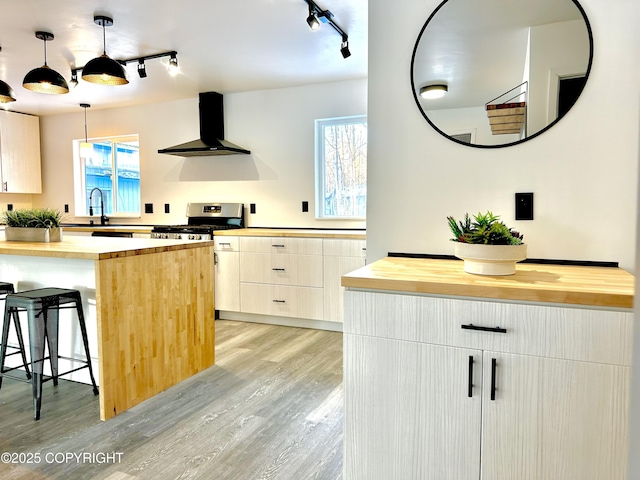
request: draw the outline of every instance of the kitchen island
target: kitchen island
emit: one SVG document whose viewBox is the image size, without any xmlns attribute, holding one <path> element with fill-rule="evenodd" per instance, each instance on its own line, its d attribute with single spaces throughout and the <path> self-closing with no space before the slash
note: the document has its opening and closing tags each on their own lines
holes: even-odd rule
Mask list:
<svg viewBox="0 0 640 480">
<path fill-rule="evenodd" d="M 213 241 L 191 241 L 130 238 L 69 237 L 60 242 L 46 243 L 14 242 L 0 241 L 0 280 L 13 283 L 18 291 L 51 286 L 81 290 L 89 335 L 91 354 L 98 367 L 94 372 L 98 373 L 100 392 L 100 419 L 106 420 L 214 364 L 214 296 Z M 76 338 L 79 333 L 66 327 L 65 317 L 68 311 L 60 313 L 60 355 L 68 348 L 74 356 L 81 356 L 81 344 Z"/>
<path fill-rule="evenodd" d="M 344 309 L 345 479 L 432 478 L 447 480 L 470 478 L 510 479 L 624 480 L 626 476 L 630 377 L 632 358 L 634 277 L 620 268 L 520 263 L 514 276 L 481 276 L 464 273 L 462 261 L 387 257 L 341 277 L 346 288 Z"/>
</svg>

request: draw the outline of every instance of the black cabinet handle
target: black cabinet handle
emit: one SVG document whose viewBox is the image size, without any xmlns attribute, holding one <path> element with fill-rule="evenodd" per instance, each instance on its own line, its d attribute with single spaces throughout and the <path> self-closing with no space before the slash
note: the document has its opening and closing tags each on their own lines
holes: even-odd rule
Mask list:
<svg viewBox="0 0 640 480">
<path fill-rule="evenodd" d="M 496 395 L 496 374 L 497 360 L 494 358 L 492 358 L 491 369 L 491 390 L 490 397 L 492 401 L 495 401 Z"/>
<path fill-rule="evenodd" d="M 231 246 L 231 243 L 225 242 L 219 242 L 219 245 L 222 246 Z"/>
<path fill-rule="evenodd" d="M 281 244 L 272 244 L 272 247 L 279 248 L 285 248 L 285 245 Z"/>
<path fill-rule="evenodd" d="M 463 324 L 460 328 L 464 329 L 489 332 L 498 333 L 507 333 L 507 330 L 505 328 L 497 327 L 490 327 L 476 326 L 472 324 L 468 324 L 468 325 Z"/>
<path fill-rule="evenodd" d="M 474 360 L 473 356 L 469 355 L 469 361 L 468 366 L 469 364 L 468 373 L 468 396 L 470 399 L 473 395 L 473 368 Z"/>
<path fill-rule="evenodd" d="M 273 271 L 283 271 L 284 273 L 285 269 L 286 268 L 272 268 Z"/>
<path fill-rule="evenodd" d="M 273 302 L 276 303 L 285 303 L 285 300 L 280 300 L 274 299 Z"/>
</svg>

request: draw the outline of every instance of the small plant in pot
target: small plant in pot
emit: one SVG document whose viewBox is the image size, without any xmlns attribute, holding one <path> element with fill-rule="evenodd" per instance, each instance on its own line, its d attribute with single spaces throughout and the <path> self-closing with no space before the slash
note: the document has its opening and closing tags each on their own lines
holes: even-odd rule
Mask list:
<svg viewBox="0 0 640 480">
<path fill-rule="evenodd" d="M 479 213 L 471 218 L 469 214 L 465 214 L 464 221 L 458 221 L 451 216 L 447 217 L 450 229 L 454 236 L 451 240 L 456 242 L 454 255 L 464 260 L 464 268 L 465 272 L 483 275 L 511 275 L 515 273 L 515 263 L 524 260 L 527 252 L 526 246 L 523 242 L 523 235 L 504 224 L 497 215 L 487 210 L 485 214 Z"/>
<path fill-rule="evenodd" d="M 6 224 L 5 231 L 5 238 L 9 241 L 24 241 L 47 242 L 61 241 L 62 237 L 60 225 L 63 217 L 59 210 L 48 208 L 25 208 L 5 211 L 2 216 L 2 221 Z"/>
</svg>

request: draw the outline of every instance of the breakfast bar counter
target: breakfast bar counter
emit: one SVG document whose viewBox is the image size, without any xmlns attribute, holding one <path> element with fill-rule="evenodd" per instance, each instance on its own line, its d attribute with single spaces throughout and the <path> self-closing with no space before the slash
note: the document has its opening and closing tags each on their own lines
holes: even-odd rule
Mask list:
<svg viewBox="0 0 640 480">
<path fill-rule="evenodd" d="M 100 394 L 100 419 L 106 420 L 214 364 L 214 300 L 213 241 L 191 241 L 132 238 L 69 237 L 60 242 L 42 243 L 0 241 L 0 280 L 13 283 L 18 291 L 51 286 L 76 289 L 81 292 L 89 333 L 92 359 L 98 367 Z M 61 312 L 60 355 L 78 357 L 80 343 L 74 337 L 80 333 L 64 329 L 67 323 L 62 316 L 71 312 Z M 70 377 L 80 382 L 85 379 Z"/>
</svg>

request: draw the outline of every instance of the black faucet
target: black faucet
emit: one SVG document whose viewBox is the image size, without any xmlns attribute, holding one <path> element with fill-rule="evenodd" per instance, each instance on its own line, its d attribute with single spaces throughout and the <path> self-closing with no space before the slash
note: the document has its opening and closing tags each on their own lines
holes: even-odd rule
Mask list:
<svg viewBox="0 0 640 480">
<path fill-rule="evenodd" d="M 101 225 L 106 225 L 109 219 L 104 213 L 104 204 L 103 193 L 100 188 L 96 187 L 91 190 L 89 198 L 89 215 L 93 217 L 93 200 L 92 202 L 93 193 L 97 190 L 100 194 L 100 214 L 101 212 L 100 219 Z"/>
</svg>

